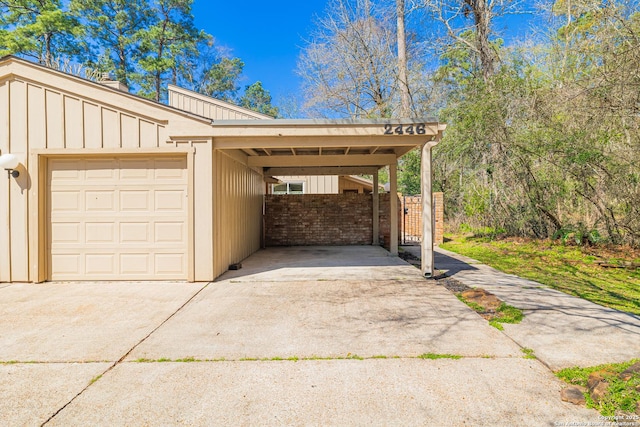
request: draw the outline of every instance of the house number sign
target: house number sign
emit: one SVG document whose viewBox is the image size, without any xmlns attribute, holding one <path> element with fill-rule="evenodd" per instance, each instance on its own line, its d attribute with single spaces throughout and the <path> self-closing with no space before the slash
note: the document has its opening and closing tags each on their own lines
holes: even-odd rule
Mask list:
<svg viewBox="0 0 640 427">
<path fill-rule="evenodd" d="M 426 132 L 425 128 L 425 124 L 394 125 L 390 124 L 384 124 L 384 135 L 401 135 L 405 134 L 412 135 L 416 134 L 419 135 L 424 135 Z"/>
</svg>

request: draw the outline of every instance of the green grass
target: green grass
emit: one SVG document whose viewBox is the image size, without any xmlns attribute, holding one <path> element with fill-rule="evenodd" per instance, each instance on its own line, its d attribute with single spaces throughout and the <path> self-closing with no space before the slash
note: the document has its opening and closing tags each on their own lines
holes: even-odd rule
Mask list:
<svg viewBox="0 0 640 427">
<path fill-rule="evenodd" d="M 526 359 L 536 359 L 536 357 L 534 353 L 534 350 L 529 348 L 524 347 L 520 350 L 522 351 L 524 355 L 523 357 Z"/>
<path fill-rule="evenodd" d="M 496 319 L 493 319 L 489 320 L 489 325 L 501 331 L 505 330 L 501 323 L 496 321 Z"/>
<path fill-rule="evenodd" d="M 455 295 L 457 298 L 475 311 L 479 313 L 482 313 L 486 311 L 485 308 L 478 304 L 472 301 L 470 301 L 466 299 L 459 293 Z"/>
<path fill-rule="evenodd" d="M 102 374 L 101 374 L 97 376 L 93 378 L 92 378 L 89 384 L 90 385 L 94 384 L 96 382 L 100 379 L 102 378 Z"/>
<path fill-rule="evenodd" d="M 609 384 L 608 393 L 601 401 L 597 403 L 586 393 L 585 395 L 587 407 L 596 409 L 604 416 L 610 417 L 615 415 L 616 411 L 624 411 L 632 414 L 636 409 L 637 402 L 640 402 L 640 375 L 636 374 L 629 380 L 625 382 L 618 377 L 619 374 L 633 364 L 640 361 L 640 359 L 635 359 L 627 362 L 614 364 L 608 364 L 585 368 L 574 367 L 564 369 L 556 373 L 559 378 L 570 384 L 587 387 L 587 382 L 589 375 L 593 372 L 600 371 L 607 372 L 602 376 Z"/>
<path fill-rule="evenodd" d="M 133 361 L 135 363 L 157 363 L 170 362 L 174 362 L 174 360 L 167 358 L 152 359 L 144 358 L 140 358 Z M 191 360 L 194 361 L 196 360 Z"/>
<path fill-rule="evenodd" d="M 490 325 L 500 330 L 504 329 L 502 325 L 503 323 L 514 324 L 520 323 L 524 317 L 523 312 L 519 309 L 515 307 L 508 305 L 503 302 L 496 310 L 496 317 L 491 319 L 489 322 Z"/>
<path fill-rule="evenodd" d="M 489 320 L 490 325 L 501 331 L 504 330 L 502 323 L 516 324 L 521 322 L 524 317 L 523 312 L 519 309 L 502 302 L 494 314 L 488 313 L 485 307 L 473 301 L 468 300 L 463 297 L 461 293 L 456 294 L 457 298 L 475 311 L 481 314 L 488 314 L 492 316 Z"/>
<path fill-rule="evenodd" d="M 492 240 L 485 237 L 474 237 L 454 235 L 447 235 L 448 241 L 440 246 L 445 249 L 468 256 L 504 272 L 533 280 L 557 290 L 579 297 L 604 306 L 640 315 L 640 269 L 632 270 L 620 268 L 606 268 L 599 265 L 594 261 L 600 260 L 615 264 L 623 262 L 639 262 L 633 251 L 616 250 L 612 251 L 604 247 L 588 247 L 568 246 L 554 241 L 513 239 Z"/>
<path fill-rule="evenodd" d="M 442 354 L 430 353 L 426 353 L 419 356 L 418 357 L 418 358 L 423 359 L 433 360 L 440 359 L 460 359 L 464 356 L 449 354 Z"/>
</svg>

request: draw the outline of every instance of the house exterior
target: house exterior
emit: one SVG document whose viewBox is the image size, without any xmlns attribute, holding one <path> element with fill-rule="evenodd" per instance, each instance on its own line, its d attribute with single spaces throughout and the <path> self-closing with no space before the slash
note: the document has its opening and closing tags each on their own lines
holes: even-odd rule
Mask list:
<svg viewBox="0 0 640 427">
<path fill-rule="evenodd" d="M 373 191 L 373 182 L 364 178 L 356 176 L 319 176 L 282 176 L 272 177 L 276 179 L 267 189 L 267 194 L 341 194 L 348 193 L 371 194 Z M 379 191 L 384 191 L 383 185 L 379 185 Z"/>
<path fill-rule="evenodd" d="M 417 146 L 423 147 L 425 191 L 430 192 L 430 150 L 441 138 L 445 126 L 431 119 L 398 121 L 306 120 L 278 120 L 175 87 L 169 87 L 169 105 L 159 104 L 104 85 L 8 56 L 0 59 L 0 164 L 17 157 L 19 165 L 10 167 L 6 178 L 0 178 L 0 282 L 86 281 L 95 280 L 160 280 L 211 281 L 260 248 L 264 242 L 263 212 L 267 187 L 273 176 L 343 176 L 363 174 L 374 175 L 373 189 L 377 189 L 377 170 L 390 164 L 391 190 L 395 195 L 396 159 Z M 372 201 L 372 244 L 378 244 L 380 205 L 377 190 L 368 196 Z M 432 242 L 422 243 L 426 256 L 425 274 L 432 272 Z M 391 223 L 397 220 L 397 201 L 391 198 L 388 210 Z M 397 230 L 390 229 L 390 251 L 397 254 Z M 420 132 L 397 134 L 393 130 L 419 127 Z"/>
</svg>

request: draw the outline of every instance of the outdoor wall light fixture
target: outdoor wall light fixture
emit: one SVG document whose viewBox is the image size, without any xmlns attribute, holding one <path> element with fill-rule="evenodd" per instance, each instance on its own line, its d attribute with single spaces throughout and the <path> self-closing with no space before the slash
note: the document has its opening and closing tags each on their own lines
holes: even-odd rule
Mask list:
<svg viewBox="0 0 640 427">
<path fill-rule="evenodd" d="M 13 154 L 8 153 L 6 154 L 0 155 L 0 167 L 8 171 L 8 177 L 18 178 L 20 174 L 18 170 L 16 170 L 20 162 L 17 156 Z"/>
</svg>

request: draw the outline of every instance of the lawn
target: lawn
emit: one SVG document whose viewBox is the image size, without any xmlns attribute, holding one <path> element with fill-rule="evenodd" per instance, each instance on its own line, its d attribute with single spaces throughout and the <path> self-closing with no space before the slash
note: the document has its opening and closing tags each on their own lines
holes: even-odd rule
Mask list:
<svg viewBox="0 0 640 427">
<path fill-rule="evenodd" d="M 585 368 L 576 367 L 564 369 L 555 374 L 569 384 L 577 385 L 587 388 L 589 375 L 594 372 L 599 372 L 608 384 L 607 392 L 600 401 L 595 401 L 587 392 L 585 396 L 588 407 L 597 409 L 602 415 L 614 420 L 620 409 L 631 416 L 621 416 L 617 419 L 623 421 L 628 420 L 630 426 L 640 425 L 640 414 L 636 415 L 632 414 L 640 405 L 640 372 L 630 373 L 626 379 L 621 378 L 619 374 L 636 363 L 640 363 L 640 359 L 636 359 L 623 363 L 609 364 Z"/>
<path fill-rule="evenodd" d="M 555 241 L 514 238 L 494 239 L 469 235 L 447 235 L 442 248 L 476 259 L 499 270 L 538 282 L 568 294 L 577 296 L 604 306 L 640 315 L 640 268 L 630 269 L 629 265 L 640 264 L 640 250 L 628 247 L 602 246 L 574 246 Z"/>
</svg>

